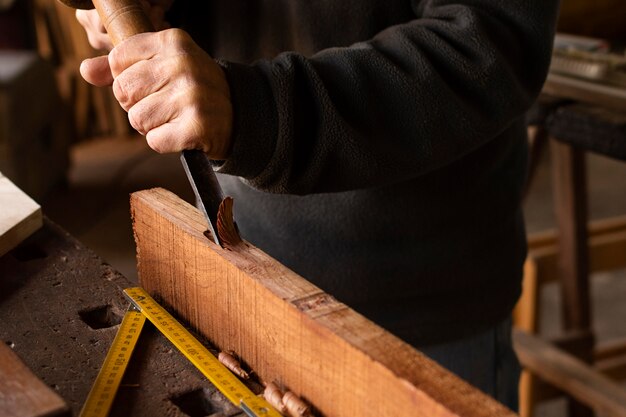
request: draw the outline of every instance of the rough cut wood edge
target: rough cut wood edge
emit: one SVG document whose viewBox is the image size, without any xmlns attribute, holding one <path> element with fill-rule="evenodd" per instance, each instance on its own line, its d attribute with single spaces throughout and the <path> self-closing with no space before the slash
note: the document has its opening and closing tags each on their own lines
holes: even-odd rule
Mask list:
<svg viewBox="0 0 626 417">
<path fill-rule="evenodd" d="M 265 380 L 279 382 L 315 406 L 320 414 L 328 417 L 353 416 L 419 416 L 423 417 L 456 416 L 470 417 L 515 416 L 511 411 L 442 368 L 408 345 L 325 293 L 258 249 L 247 243 L 231 250 L 223 250 L 203 236 L 207 223 L 196 209 L 165 189 L 153 189 L 135 193 L 130 197 L 137 251 L 139 276 L 142 286 L 168 306 L 221 349 L 235 351 Z"/>
<path fill-rule="evenodd" d="M 0 414 L 4 417 L 51 417 L 69 414 L 69 409 L 61 397 L 35 376 L 11 349 L 0 340 Z"/>
<path fill-rule="evenodd" d="M 42 226 L 43 220 L 41 209 L 39 205 L 17 187 L 7 178 L 0 172 L 0 257 L 12 249 Z"/>
</svg>

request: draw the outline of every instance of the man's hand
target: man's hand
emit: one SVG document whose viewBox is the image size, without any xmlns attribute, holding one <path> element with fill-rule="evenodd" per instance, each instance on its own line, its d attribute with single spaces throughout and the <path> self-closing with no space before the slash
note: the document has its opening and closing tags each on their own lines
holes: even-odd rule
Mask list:
<svg viewBox="0 0 626 417">
<path fill-rule="evenodd" d="M 106 56 L 85 60 L 79 68 L 84 79 L 97 86 L 112 85 L 115 96 L 123 108 L 128 112 L 130 123 L 136 130 L 145 135 L 149 146 L 159 153 L 175 152 L 187 149 L 203 150 L 211 159 L 226 159 L 230 150 L 233 113 L 229 87 L 223 71 L 210 56 L 197 46 L 186 32 L 178 29 L 169 29 L 164 31 L 133 36 L 117 46 Z"/>
<path fill-rule="evenodd" d="M 96 9 L 90 10 L 76 10 L 76 16 L 77 20 L 84 28 L 87 34 L 90 45 L 94 48 L 100 50 L 105 50 L 110 51 L 113 47 L 112 43 L 100 18 Z M 165 14 L 172 4 L 174 0 L 141 0 L 142 5 L 146 13 L 157 31 L 169 28 L 169 24 L 165 20 Z"/>
</svg>

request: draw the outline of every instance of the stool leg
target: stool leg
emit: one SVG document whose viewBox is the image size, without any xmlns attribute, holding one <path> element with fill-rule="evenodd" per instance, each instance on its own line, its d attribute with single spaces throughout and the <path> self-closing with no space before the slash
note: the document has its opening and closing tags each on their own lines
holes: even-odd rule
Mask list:
<svg viewBox="0 0 626 417">
<path fill-rule="evenodd" d="M 554 205 L 559 235 L 559 257 L 558 268 L 561 281 L 563 309 L 563 322 L 565 330 L 586 331 L 591 331 L 591 318 L 589 280 L 589 265 L 587 243 L 587 208 L 585 155 L 583 151 L 551 139 L 551 151 L 553 171 Z M 569 415 L 573 417 L 583 417 L 592 416 L 593 412 L 585 406 L 570 400 L 569 405 L 570 411 Z M 580 358 L 586 362 L 590 363 L 592 359 L 592 351 L 583 352 Z"/>
</svg>

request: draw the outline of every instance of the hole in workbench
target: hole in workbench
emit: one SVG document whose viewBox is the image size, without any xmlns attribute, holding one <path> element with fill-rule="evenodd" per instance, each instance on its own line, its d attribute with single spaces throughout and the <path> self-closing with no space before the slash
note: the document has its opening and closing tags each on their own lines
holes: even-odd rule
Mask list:
<svg viewBox="0 0 626 417">
<path fill-rule="evenodd" d="M 170 398 L 170 401 L 185 414 L 190 417 L 201 417 L 208 416 L 215 413 L 224 411 L 212 400 L 211 390 L 199 388 L 195 390 L 176 395 Z"/>
<path fill-rule="evenodd" d="M 120 324 L 122 320 L 122 316 L 114 311 L 112 306 L 108 305 L 80 311 L 79 314 L 80 318 L 90 327 L 95 330 L 112 327 Z"/>
<path fill-rule="evenodd" d="M 46 252 L 42 248 L 35 244 L 26 243 L 17 247 L 11 251 L 11 255 L 16 259 L 21 262 L 26 262 L 38 259 L 42 259 L 48 256 Z"/>
</svg>

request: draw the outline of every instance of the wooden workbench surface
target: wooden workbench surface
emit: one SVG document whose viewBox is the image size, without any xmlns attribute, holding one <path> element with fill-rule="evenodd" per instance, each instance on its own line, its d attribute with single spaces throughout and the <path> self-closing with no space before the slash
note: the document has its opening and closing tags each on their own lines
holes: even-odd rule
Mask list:
<svg viewBox="0 0 626 417">
<path fill-rule="evenodd" d="M 10 346 L 30 369 L 65 400 L 74 415 L 78 414 L 115 334 L 128 303 L 122 294 L 121 289 L 134 285 L 52 222 L 46 221 L 43 228 L 17 248 L 0 258 L 0 341 Z M 241 414 L 222 397 L 190 363 L 151 326 L 146 325 L 113 408 L 112 416 L 235 416 Z"/>
</svg>

